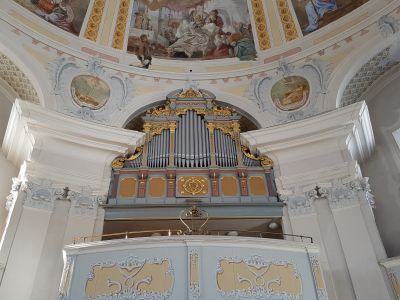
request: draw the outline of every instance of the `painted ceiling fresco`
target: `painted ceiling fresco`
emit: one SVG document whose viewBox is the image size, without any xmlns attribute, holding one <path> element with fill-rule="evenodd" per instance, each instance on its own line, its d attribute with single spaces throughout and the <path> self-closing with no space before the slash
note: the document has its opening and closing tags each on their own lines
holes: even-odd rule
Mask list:
<svg viewBox="0 0 400 300">
<path fill-rule="evenodd" d="M 163 0 L 159 1 L 143 0 L 135 0 L 134 2 L 130 27 L 128 46 L 128 51 L 140 55 L 146 56 L 152 54 L 157 57 L 170 58 L 209 59 L 233 57 L 237 57 L 242 60 L 254 59 L 256 55 L 248 7 L 246 0 L 211 0 L 181 1 Z"/>
<path fill-rule="evenodd" d="M 292 0 L 293 7 L 295 11 L 297 18 L 301 28 L 304 35 L 308 34 L 322 27 L 327 25 L 352 11 L 368 1 L 369 0 Z"/>
<path fill-rule="evenodd" d="M 251 18 L 247 0 L 130 0 L 131 8 L 125 42 L 127 52 L 137 55 L 140 61 L 146 61 L 150 63 L 152 57 L 175 59 L 203 60 L 236 57 L 241 60 L 254 60 L 257 56 L 253 34 L 255 30 L 251 24 Z M 304 35 L 311 33 L 337 20 L 361 6 L 370 0 L 288 0 L 285 4 L 288 10 L 292 11 L 293 17 L 298 23 Z M 50 23 L 68 32 L 79 35 L 91 0 L 14 0 L 14 1 Z M 271 8 L 271 5 L 265 5 L 264 9 Z M 276 1 L 279 6 L 281 0 L 267 0 Z M 120 43 L 122 49 L 124 42 Z"/>
<path fill-rule="evenodd" d="M 79 35 L 88 7 L 90 0 L 13 0 L 16 2 L 42 18 L 47 21 L 55 25 L 60 28 L 76 35 Z"/>
</svg>

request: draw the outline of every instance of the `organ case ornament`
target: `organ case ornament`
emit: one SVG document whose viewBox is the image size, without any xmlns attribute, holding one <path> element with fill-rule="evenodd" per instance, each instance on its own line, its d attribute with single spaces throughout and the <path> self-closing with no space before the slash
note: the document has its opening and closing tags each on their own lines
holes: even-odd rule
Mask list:
<svg viewBox="0 0 400 300">
<path fill-rule="evenodd" d="M 112 164 L 114 171 L 114 185 L 112 195 L 117 195 L 118 187 L 123 177 L 129 175 L 138 179 L 138 185 L 137 194 L 131 198 L 157 198 L 149 193 L 151 177 L 165 178 L 166 192 L 158 198 L 186 197 L 190 198 L 197 197 L 201 198 L 212 197 L 248 197 L 248 176 L 252 175 L 265 178 L 265 195 L 257 193 L 256 197 L 271 196 L 276 197 L 276 190 L 273 182 L 272 161 L 269 157 L 252 154 L 248 148 L 241 145 L 240 140 L 241 125 L 240 121 L 241 117 L 234 109 L 219 105 L 210 92 L 203 90 L 196 90 L 192 88 L 185 91 L 179 90 L 170 93 L 164 104 L 148 110 L 142 118 L 144 131 L 146 135 L 143 147 L 137 149 L 133 154 L 117 157 Z M 238 190 L 234 193 L 226 190 L 227 178 L 236 179 Z M 120 172 L 123 167 L 124 171 Z"/>
</svg>

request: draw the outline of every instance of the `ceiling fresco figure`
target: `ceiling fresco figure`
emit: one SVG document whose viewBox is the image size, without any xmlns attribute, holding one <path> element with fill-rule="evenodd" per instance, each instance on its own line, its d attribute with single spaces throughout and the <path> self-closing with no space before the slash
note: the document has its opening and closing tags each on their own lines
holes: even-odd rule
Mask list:
<svg viewBox="0 0 400 300">
<path fill-rule="evenodd" d="M 360 6 L 369 0 L 291 0 L 297 17 L 303 32 L 303 34 L 308 34 L 332 22 L 349 13 Z"/>
<path fill-rule="evenodd" d="M 155 57 L 186 59 L 210 59 L 236 57 L 242 60 L 252 60 L 256 58 L 256 53 L 247 2 L 242 0 L 232 0 L 228 1 L 214 0 L 190 1 L 175 1 L 161 0 L 157 1 L 141 0 L 134 0 L 127 51 L 139 55 L 143 35 L 147 36 L 151 50 Z"/>
<path fill-rule="evenodd" d="M 26 8 L 50 23 L 51 23 L 64 30 L 74 34 L 78 36 L 90 1 L 88 0 L 16 0 L 14 1 Z"/>
</svg>

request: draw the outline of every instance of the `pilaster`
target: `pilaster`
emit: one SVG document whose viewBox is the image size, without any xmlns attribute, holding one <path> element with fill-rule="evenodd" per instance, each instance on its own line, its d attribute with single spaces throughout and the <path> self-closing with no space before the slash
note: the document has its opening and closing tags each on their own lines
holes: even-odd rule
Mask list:
<svg viewBox="0 0 400 300">
<path fill-rule="evenodd" d="M 3 144 L 3 150 L 7 158 L 20 168 L 19 176 L 14 182 L 7 204 L 10 210 L 6 229 L 0 250 L 0 259 L 2 280 L 0 284 L 0 299 L 30 299 L 45 300 L 56 299 L 62 271 L 62 250 L 65 245 L 73 243 L 74 238 L 101 234 L 104 220 L 104 211 L 101 207 L 108 192 L 111 176 L 111 163 L 114 158 L 125 154 L 140 145 L 143 133 L 86 122 L 47 110 L 41 107 L 17 100 L 14 105 Z M 19 287 L 15 288 L 15 282 L 19 282 Z"/>
<path fill-rule="evenodd" d="M 367 178 L 363 178 L 358 163 L 367 158 L 372 152 L 375 144 L 367 106 L 362 101 L 327 113 L 277 127 L 262 129 L 242 134 L 242 140 L 249 148 L 258 150 L 261 154 L 271 157 L 274 162 L 274 172 L 276 176 L 276 183 L 280 199 L 284 200 L 287 206 L 287 214 L 284 221 L 285 229 L 291 229 L 295 234 L 312 236 L 321 248 L 321 265 L 326 281 L 329 299 L 361 299 L 365 300 L 390 299 L 384 277 L 377 262 L 386 255 L 379 237 L 372 213 L 373 197 L 369 187 Z"/>
</svg>

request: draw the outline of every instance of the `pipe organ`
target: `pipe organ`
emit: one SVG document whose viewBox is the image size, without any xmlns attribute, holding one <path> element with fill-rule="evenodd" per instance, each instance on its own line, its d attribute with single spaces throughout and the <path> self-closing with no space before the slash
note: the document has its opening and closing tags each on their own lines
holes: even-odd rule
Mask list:
<svg viewBox="0 0 400 300">
<path fill-rule="evenodd" d="M 108 201 L 108 205 L 162 204 L 175 204 L 184 203 L 187 199 L 194 198 L 203 203 L 261 203 L 276 202 L 277 198 L 273 175 L 272 161 L 268 157 L 255 155 L 240 143 L 240 122 L 241 116 L 232 108 L 219 106 L 215 101 L 215 96 L 204 90 L 195 90 L 191 88 L 185 91 L 180 90 L 170 93 L 167 98 L 165 104 L 148 110 L 142 118 L 145 137 L 144 144 L 134 152 L 122 157 L 117 157 L 113 162 L 113 178 Z"/>
</svg>

